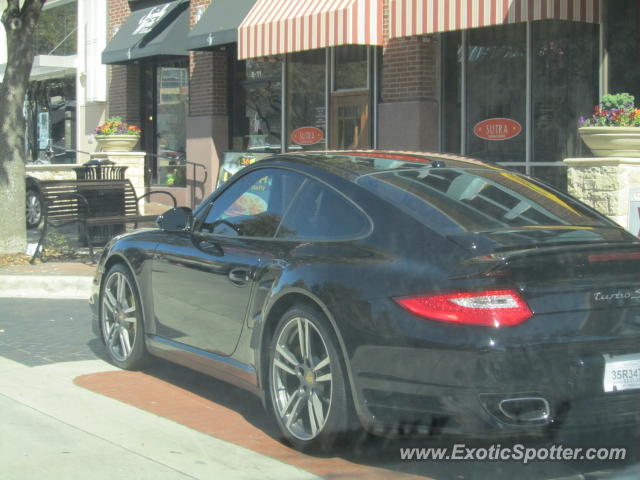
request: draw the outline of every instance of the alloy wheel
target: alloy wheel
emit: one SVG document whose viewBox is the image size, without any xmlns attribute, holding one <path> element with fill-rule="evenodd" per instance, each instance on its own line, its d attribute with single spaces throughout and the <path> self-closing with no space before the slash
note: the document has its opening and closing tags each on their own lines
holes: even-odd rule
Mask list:
<svg viewBox="0 0 640 480">
<path fill-rule="evenodd" d="M 108 349 L 113 358 L 122 363 L 130 357 L 135 345 L 138 328 L 138 320 L 136 300 L 133 289 L 128 278 L 120 271 L 115 271 L 107 278 L 103 292 L 101 306 L 101 311 L 103 335 Z"/>
<path fill-rule="evenodd" d="M 314 438 L 324 429 L 332 404 L 332 383 L 331 360 L 325 340 L 319 330 L 308 318 L 296 317 L 289 320 L 282 328 L 275 344 L 275 350 L 271 367 L 271 387 L 276 411 L 287 431 L 295 438 L 306 441 Z"/>
<path fill-rule="evenodd" d="M 32 191 L 28 191 L 26 201 L 26 216 L 27 224 L 31 227 L 37 226 L 40 222 L 42 214 L 42 208 L 41 201 L 37 193 Z"/>
</svg>

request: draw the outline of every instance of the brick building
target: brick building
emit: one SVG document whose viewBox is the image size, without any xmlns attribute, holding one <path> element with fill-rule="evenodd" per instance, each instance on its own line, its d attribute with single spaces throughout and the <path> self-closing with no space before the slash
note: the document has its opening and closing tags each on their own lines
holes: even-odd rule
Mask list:
<svg viewBox="0 0 640 480">
<path fill-rule="evenodd" d="M 576 134 L 579 116 L 589 114 L 602 92 L 628 91 L 640 97 L 640 70 L 628 60 L 639 54 L 640 14 L 634 0 L 351 0 L 339 2 L 331 0 L 177 0 L 171 1 L 109 0 L 109 43 L 102 60 L 111 65 L 109 80 L 109 111 L 143 127 L 149 186 L 173 189 L 187 199 L 194 171 L 184 160 L 205 165 L 209 176 L 204 185 L 202 170 L 196 170 L 197 199 L 213 189 L 221 163 L 283 151 L 365 148 L 441 151 L 466 154 L 519 169 L 566 189 L 566 170 L 562 158 L 589 154 Z M 125 46 L 115 57 L 111 55 L 123 41 Z M 131 34 L 136 29 L 145 31 L 137 37 Z"/>
</svg>

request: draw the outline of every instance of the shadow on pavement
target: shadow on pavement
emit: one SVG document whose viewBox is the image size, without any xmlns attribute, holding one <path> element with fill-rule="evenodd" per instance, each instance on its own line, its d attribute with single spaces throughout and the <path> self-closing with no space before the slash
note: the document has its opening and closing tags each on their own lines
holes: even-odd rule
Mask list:
<svg viewBox="0 0 640 480">
<path fill-rule="evenodd" d="M 621 480 L 640 478 L 640 473 L 637 468 L 638 440 L 632 435 L 625 432 L 608 432 L 604 438 L 601 432 L 574 438 L 568 437 L 549 440 L 512 439 L 511 441 L 493 442 L 456 438 L 403 437 L 397 438 L 379 437 L 360 432 L 350 436 L 349 441 L 340 446 L 333 458 L 314 457 L 320 460 L 341 460 L 365 467 L 359 478 L 399 478 L 405 474 L 437 479 L 516 479 L 547 480 L 565 478 L 573 480 L 586 479 L 590 480 L 616 478 L 615 474 L 623 474 L 625 470 L 631 469 Z M 588 447 L 623 446 L 628 448 L 627 460 L 619 461 L 537 461 L 524 465 L 520 462 L 490 461 L 424 461 L 420 460 L 404 461 L 400 459 L 400 449 L 409 447 L 426 448 L 446 447 L 450 449 L 456 444 L 464 444 L 470 448 L 489 448 L 495 442 L 503 448 L 519 443 L 528 448 L 539 448 L 561 443 L 568 447 Z M 249 424 L 277 442 L 282 441 L 276 424 L 264 410 L 260 400 L 248 392 L 199 373 L 160 359 L 154 359 L 154 363 L 144 373 L 237 413 Z M 326 478 L 350 478 L 328 473 Z M 303 458 L 308 456 L 297 452 L 293 454 Z M 369 476 L 367 466 L 375 470 Z M 388 475 L 381 474 L 376 469 L 383 469 Z"/>
</svg>

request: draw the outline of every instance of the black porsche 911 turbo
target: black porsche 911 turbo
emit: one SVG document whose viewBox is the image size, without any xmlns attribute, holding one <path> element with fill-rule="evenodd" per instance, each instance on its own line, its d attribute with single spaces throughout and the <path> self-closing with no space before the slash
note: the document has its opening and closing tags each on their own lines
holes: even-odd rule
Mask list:
<svg viewBox="0 0 640 480">
<path fill-rule="evenodd" d="M 100 259 L 91 302 L 95 315 L 95 326 L 115 364 L 126 369 L 139 368 L 150 355 L 162 357 L 240 386 L 260 396 L 288 441 L 299 449 L 327 449 L 356 421 L 373 433 L 461 434 L 486 438 L 519 435 L 544 435 L 558 430 L 578 432 L 601 425 L 635 425 L 640 395 L 640 242 L 624 229 L 578 201 L 530 177 L 467 158 L 435 154 L 359 151 L 284 154 L 258 162 L 237 174 L 193 211 L 184 207 L 167 211 L 158 221 L 159 228 L 135 231 L 112 239 Z"/>
</svg>

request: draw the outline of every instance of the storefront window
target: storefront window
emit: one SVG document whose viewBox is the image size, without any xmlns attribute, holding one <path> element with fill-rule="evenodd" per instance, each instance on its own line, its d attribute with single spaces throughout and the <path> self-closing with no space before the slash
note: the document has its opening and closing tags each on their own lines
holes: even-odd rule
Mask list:
<svg viewBox="0 0 640 480">
<path fill-rule="evenodd" d="M 263 62 L 248 60 L 236 62 L 235 73 L 235 83 L 231 142 L 233 151 L 240 152 L 267 152 L 276 153 L 281 151 L 281 140 L 282 66 L 281 62 Z"/>
<path fill-rule="evenodd" d="M 590 112 L 597 100 L 598 78 L 598 25 L 578 22 L 548 20 L 499 26 L 442 34 L 443 51 L 442 68 L 443 75 L 442 148 L 446 152 L 460 153 L 491 162 L 506 163 L 509 168 L 516 168 L 538 177 L 562 189 L 566 189 L 566 168 L 562 162 L 564 158 L 581 155 L 583 150 L 577 131 L 578 117 Z M 529 42 L 526 29 L 530 29 Z M 529 96 L 530 109 L 526 108 Z"/>
<path fill-rule="evenodd" d="M 525 24 L 517 24 L 470 30 L 468 34 L 467 59 L 467 90 L 466 107 L 467 111 L 466 134 L 466 153 L 474 157 L 488 161 L 520 162 L 525 160 L 525 136 L 523 127 L 526 123 L 526 35 Z M 509 128 L 520 128 L 518 135 L 513 135 Z"/>
<path fill-rule="evenodd" d="M 327 148 L 326 135 L 327 135 L 326 100 L 326 49 L 321 49 L 291 54 L 288 59 L 287 84 L 287 140 L 288 150 L 323 150 Z"/>
<path fill-rule="evenodd" d="M 461 153 L 461 104 L 462 82 L 462 61 L 464 55 L 461 34 L 460 32 L 450 32 L 442 35 L 443 54 L 443 63 L 442 70 L 443 82 L 445 86 L 442 93 L 443 98 L 442 105 L 442 139 L 443 143 L 442 148 L 444 152 Z"/>
<path fill-rule="evenodd" d="M 368 47 L 362 46 L 344 46 L 335 48 L 334 52 L 334 90 L 368 89 Z"/>
<path fill-rule="evenodd" d="M 532 162 L 561 162 L 564 158 L 580 156 L 584 150 L 577 132 L 578 119 L 591 111 L 598 98 L 598 60 L 597 25 L 576 22 L 548 21 L 534 23 L 532 31 L 532 87 L 533 143 Z M 565 188 L 566 178 L 564 169 L 551 167 L 534 167 L 531 173 L 536 176 L 540 176 L 560 187 Z"/>
<path fill-rule="evenodd" d="M 331 94 L 330 147 L 334 149 L 365 149 L 371 147 L 370 136 L 370 104 L 368 47 L 362 46 L 343 46 L 334 48 L 333 76 L 334 80 L 333 90 Z"/>
<path fill-rule="evenodd" d="M 26 109 L 28 158 L 32 161 L 38 161 L 48 163 L 75 163 L 76 155 L 75 151 L 76 145 L 75 127 L 76 123 L 75 78 L 72 76 L 40 81 L 30 81 L 27 95 L 28 109 Z"/>
<path fill-rule="evenodd" d="M 636 102 L 640 102 L 640 11 L 637 0 L 618 0 L 609 3 L 606 9 L 608 26 L 606 43 L 609 62 L 609 93 L 628 92 L 635 96 Z"/>
<path fill-rule="evenodd" d="M 181 61 L 170 64 L 157 66 L 156 73 L 156 115 L 157 143 L 156 147 L 157 155 L 157 174 L 158 184 L 179 187 L 186 187 L 186 122 L 188 107 L 188 71 L 185 62 Z"/>
</svg>

